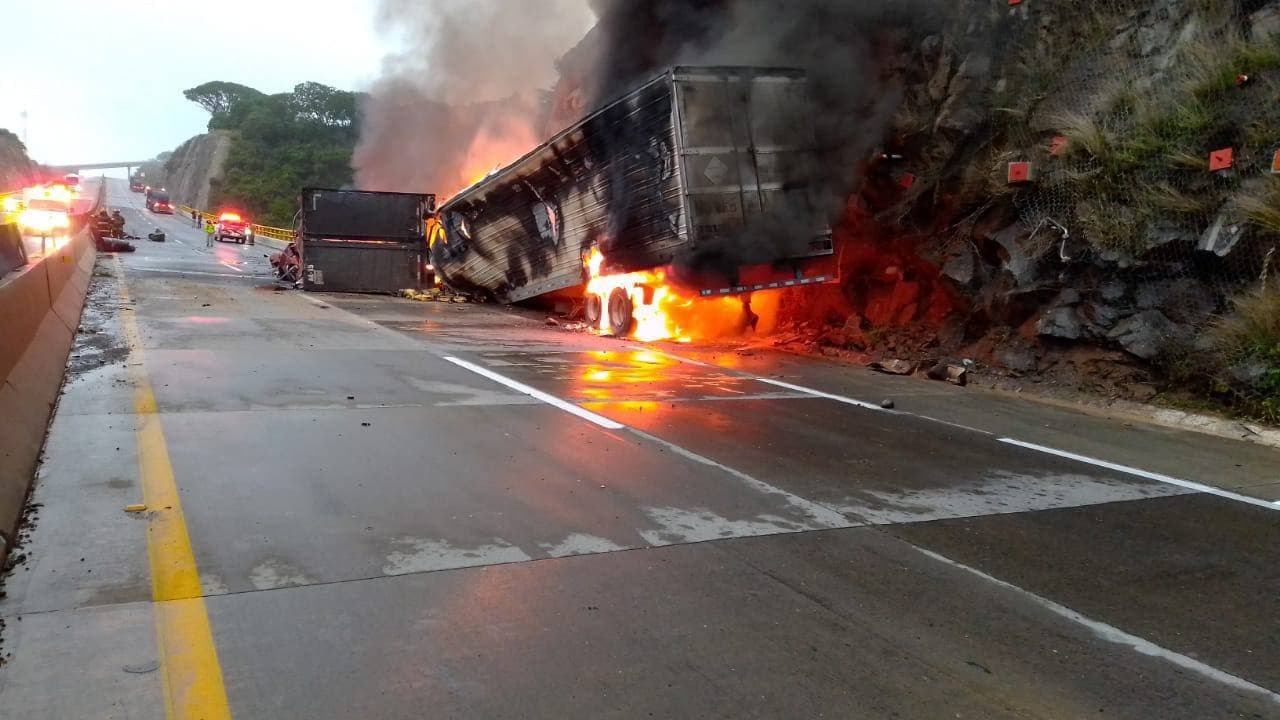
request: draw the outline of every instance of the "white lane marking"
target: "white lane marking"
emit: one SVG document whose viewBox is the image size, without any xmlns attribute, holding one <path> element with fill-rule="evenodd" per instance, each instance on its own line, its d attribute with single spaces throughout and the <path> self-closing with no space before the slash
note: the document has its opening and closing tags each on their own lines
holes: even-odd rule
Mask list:
<svg viewBox="0 0 1280 720">
<path fill-rule="evenodd" d="M 179 245 L 184 245 L 186 244 L 181 241 L 176 238 L 175 237 L 173 241 Z"/>
<path fill-rule="evenodd" d="M 332 308 L 332 306 L 317 298 L 313 297 L 305 292 L 301 294 L 301 298 L 318 307 L 327 309 Z"/>
<path fill-rule="evenodd" d="M 1275 703 L 1280 704 L 1280 694 L 1187 656 L 1165 648 L 1115 627 L 1088 617 L 1060 604 L 990 575 L 979 570 L 923 548 L 911 546 L 925 556 L 966 572 L 1026 598 L 1060 616 L 1085 627 L 1101 640 L 1129 647 L 1141 654 L 1161 659 L 1214 681 L 1238 690 L 1261 695 Z"/>
<path fill-rule="evenodd" d="M 524 394 L 604 428 L 612 430 L 625 429 L 624 425 L 554 396 L 457 357 L 443 356 L 444 360 Z"/>
<path fill-rule="evenodd" d="M 757 381 L 814 396 L 877 411 L 886 412 L 879 405 L 839 395 L 828 393 L 815 389 L 766 378 L 756 377 Z"/>
<path fill-rule="evenodd" d="M 630 432 L 650 442 L 661 446 L 687 459 L 719 470 L 741 481 L 749 487 L 764 494 L 781 496 L 788 504 L 812 518 L 817 526 L 823 528 L 849 528 L 859 524 L 851 521 L 841 513 L 827 506 L 793 494 L 743 472 L 654 435 L 632 428 L 627 428 Z"/>
<path fill-rule="evenodd" d="M 1199 483 L 1073 453 L 1046 446 L 1029 443 L 1006 437 L 999 438 L 999 442 L 1092 465 L 1135 476 L 1245 503 L 1274 510 L 1278 508 L 1274 503 Z"/>
<path fill-rule="evenodd" d="M 1010 438 L 997 438 L 1001 442 L 1086 463 L 1140 477 L 1269 509 L 1280 509 L 1280 500 L 1273 502 L 1251 497 L 1219 488 L 1106 461 L 1055 449 L 1050 447 L 1027 443 Z M 889 414 L 913 417 L 993 437 L 996 433 L 923 415 L 886 409 L 871 403 L 769 378 L 755 377 L 757 381 L 810 395 Z M 664 353 L 659 353 L 694 364 L 716 368 L 720 367 L 686 359 Z"/>
<path fill-rule="evenodd" d="M 220 264 L 233 270 L 237 272 L 243 273 L 243 270 L 231 264 L 224 261 L 220 261 L 219 265 Z"/>
<path fill-rule="evenodd" d="M 990 437 L 994 437 L 995 433 L 978 428 L 933 417 L 924 415 L 914 415 L 910 413 L 905 414 L 910 415 L 932 422 L 963 430 L 969 431 L 981 434 Z"/>
</svg>

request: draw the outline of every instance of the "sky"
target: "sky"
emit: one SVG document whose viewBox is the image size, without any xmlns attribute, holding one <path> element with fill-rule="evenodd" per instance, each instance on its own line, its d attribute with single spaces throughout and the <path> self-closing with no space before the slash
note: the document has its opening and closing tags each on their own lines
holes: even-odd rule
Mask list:
<svg viewBox="0 0 1280 720">
<path fill-rule="evenodd" d="M 397 48 L 395 38 L 380 38 L 374 27 L 377 0 L 219 0 L 212 2 L 137 0 L 0 0 L 0 21 L 5 29 L 0 44 L 0 126 L 22 136 L 25 109 L 28 153 L 39 163 L 62 164 L 149 159 L 204 131 L 209 114 L 182 96 L 183 90 L 214 79 L 236 82 L 270 93 L 283 92 L 306 80 L 351 90 L 365 89 L 378 75 L 383 57 Z"/>
</svg>

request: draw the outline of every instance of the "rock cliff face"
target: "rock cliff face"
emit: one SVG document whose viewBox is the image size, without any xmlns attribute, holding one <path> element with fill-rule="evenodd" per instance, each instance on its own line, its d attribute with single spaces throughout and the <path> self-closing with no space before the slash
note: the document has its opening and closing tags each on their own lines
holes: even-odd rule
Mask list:
<svg viewBox="0 0 1280 720">
<path fill-rule="evenodd" d="M 200 208 L 208 208 L 210 203 L 211 183 L 221 177 L 227 155 L 231 148 L 232 138 L 230 131 L 214 130 L 208 133 L 191 138 L 178 147 L 165 162 L 163 183 L 178 203 Z"/>
<path fill-rule="evenodd" d="M 1021 373 L 1048 370 L 1082 346 L 1113 352 L 1121 364 L 1175 370 L 1206 349 L 1205 328 L 1271 273 L 1280 236 L 1280 176 L 1273 175 L 1280 133 L 1280 2 L 1251 0 L 1027 0 L 1016 6 L 991 0 L 960 0 L 944 31 L 890 43 L 881 61 L 889 83 L 904 96 L 881 152 L 871 164 L 838 232 L 846 242 L 841 289 L 816 291 L 789 305 L 830 344 L 881 354 L 964 355 Z"/>
</svg>

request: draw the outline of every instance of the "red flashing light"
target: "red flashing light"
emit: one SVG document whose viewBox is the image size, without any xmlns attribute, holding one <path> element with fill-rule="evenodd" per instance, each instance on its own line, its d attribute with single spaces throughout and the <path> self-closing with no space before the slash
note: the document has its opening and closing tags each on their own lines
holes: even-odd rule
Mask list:
<svg viewBox="0 0 1280 720">
<path fill-rule="evenodd" d="M 225 212 L 220 215 L 219 220 L 223 222 L 240 222 L 243 220 L 239 214 L 231 212 Z"/>
</svg>

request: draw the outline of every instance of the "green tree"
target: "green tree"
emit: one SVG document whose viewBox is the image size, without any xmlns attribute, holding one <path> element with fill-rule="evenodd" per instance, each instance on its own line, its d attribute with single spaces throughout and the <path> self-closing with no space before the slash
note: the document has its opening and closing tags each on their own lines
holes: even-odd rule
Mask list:
<svg viewBox="0 0 1280 720">
<path fill-rule="evenodd" d="M 229 116 L 237 106 L 241 105 L 247 100 L 254 100 L 264 97 L 260 91 L 237 83 L 222 81 L 211 81 L 184 91 L 184 97 L 198 104 L 211 114 L 209 129 L 216 129 L 215 125 L 221 125 L 223 120 Z"/>
</svg>

